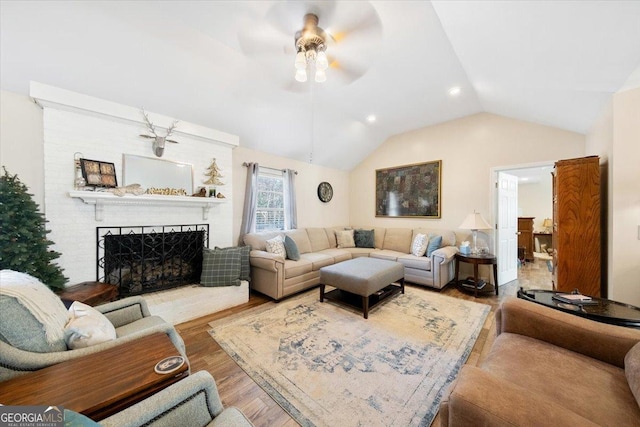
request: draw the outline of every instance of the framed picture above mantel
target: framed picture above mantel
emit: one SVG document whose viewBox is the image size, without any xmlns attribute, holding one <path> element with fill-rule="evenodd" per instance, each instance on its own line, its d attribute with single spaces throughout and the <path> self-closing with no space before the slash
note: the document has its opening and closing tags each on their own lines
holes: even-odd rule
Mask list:
<svg viewBox="0 0 640 427">
<path fill-rule="evenodd" d="M 413 164 L 376 170 L 376 217 L 423 218 L 430 218 L 434 219 L 441 218 L 441 180 L 442 160 Z"/>
</svg>

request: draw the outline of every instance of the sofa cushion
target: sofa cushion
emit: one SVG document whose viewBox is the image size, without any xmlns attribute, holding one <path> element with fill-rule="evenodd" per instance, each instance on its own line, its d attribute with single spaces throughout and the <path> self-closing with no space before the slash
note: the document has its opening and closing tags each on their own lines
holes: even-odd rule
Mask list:
<svg viewBox="0 0 640 427">
<path fill-rule="evenodd" d="M 640 420 L 640 409 L 629 388 L 623 369 L 598 360 L 536 339 L 513 333 L 503 332 L 496 339 L 487 357 L 481 365 L 481 369 L 509 382 L 520 385 L 533 392 L 543 393 L 552 401 L 565 407 L 600 425 L 633 425 Z"/>
<path fill-rule="evenodd" d="M 64 339 L 64 328 L 69 316 L 67 309 L 59 298 L 45 285 L 34 277 L 27 274 L 9 270 L 1 270 L 0 275 L 0 339 L 14 347 L 27 351 L 43 353 L 68 350 Z"/>
<path fill-rule="evenodd" d="M 640 341 L 629 351 L 625 357 L 625 374 L 630 388 L 639 406 L 640 404 Z"/>
<path fill-rule="evenodd" d="M 301 259 L 303 259 L 311 262 L 313 271 L 316 271 L 325 266 L 330 265 L 335 263 L 333 257 L 326 254 L 320 253 L 307 253 L 305 254 L 301 254 Z"/>
<path fill-rule="evenodd" d="M 431 235 L 430 237 L 429 235 L 429 240 L 425 256 L 430 257 L 433 253 L 435 251 L 441 247 L 442 243 L 442 236 L 438 235 Z"/>
<path fill-rule="evenodd" d="M 286 257 L 286 250 L 284 246 L 284 239 L 279 235 L 273 238 L 266 241 L 266 248 L 267 252 L 272 253 L 285 259 Z"/>
<path fill-rule="evenodd" d="M 384 250 L 378 250 L 371 252 L 369 256 L 373 258 L 383 259 L 388 260 L 395 261 L 400 257 L 408 254 L 406 253 L 391 250 L 387 250 L 383 249 Z"/>
<path fill-rule="evenodd" d="M 426 252 L 429 241 L 429 237 L 425 234 L 419 233 L 413 237 L 411 248 L 411 254 L 418 257 L 423 256 Z"/>
<path fill-rule="evenodd" d="M 330 243 L 324 228 L 306 228 L 307 234 L 310 241 L 311 248 L 311 252 L 317 252 L 322 250 L 331 248 Z"/>
<path fill-rule="evenodd" d="M 457 240 L 455 232 L 451 230 L 439 229 L 434 229 L 418 228 L 413 230 L 413 236 L 419 233 L 426 234 L 427 236 L 432 235 L 438 235 L 442 236 L 442 247 L 447 246 L 456 246 L 456 240 Z"/>
<path fill-rule="evenodd" d="M 106 316 L 92 307 L 75 300 L 69 308 L 71 318 L 65 328 L 65 339 L 68 349 L 74 349 L 83 348 L 91 346 L 116 339 L 116 329 Z"/>
<path fill-rule="evenodd" d="M 251 248 L 250 246 L 246 246 L 221 248 L 216 246 L 214 250 L 232 251 L 236 251 L 240 253 L 241 259 L 241 267 L 240 280 L 250 281 L 250 254 Z M 204 248 L 205 252 L 206 251 L 211 249 Z"/>
<path fill-rule="evenodd" d="M 336 231 L 335 234 L 336 234 L 337 248 L 351 248 L 355 247 L 354 234 L 354 230 L 343 230 L 341 231 Z"/>
<path fill-rule="evenodd" d="M 359 248 L 355 247 L 357 248 L 351 248 L 341 249 L 347 251 L 351 254 L 352 259 L 353 258 L 364 256 L 370 256 L 371 253 L 379 251 L 378 249 L 368 248 Z"/>
<path fill-rule="evenodd" d="M 406 267 L 412 268 L 420 270 L 429 271 L 431 270 L 431 258 L 423 256 L 417 256 L 410 254 L 405 254 L 397 257 L 397 262 L 401 263 Z"/>
<path fill-rule="evenodd" d="M 201 285 L 207 287 L 234 286 L 240 286 L 240 281 L 242 258 L 240 251 L 220 250 L 205 250 L 203 253 L 203 260 L 202 271 L 200 281 Z"/>
<path fill-rule="evenodd" d="M 294 261 L 298 261 L 300 259 L 300 255 L 299 251 L 295 242 L 291 237 L 287 235 L 284 239 L 284 246 L 286 254 L 286 258 Z"/>
<path fill-rule="evenodd" d="M 290 260 L 285 260 L 285 279 L 299 276 L 310 272 L 314 269 L 311 261 L 305 259 L 301 259 L 296 261 Z"/>
<path fill-rule="evenodd" d="M 284 234 L 290 236 L 295 242 L 298 248 L 300 254 L 312 252 L 311 244 L 305 228 L 300 229 L 290 230 L 284 232 Z"/>
<path fill-rule="evenodd" d="M 245 245 L 250 246 L 252 250 L 257 250 L 266 251 L 266 241 L 275 237 L 283 233 L 280 231 L 266 231 L 262 232 L 252 233 L 247 234 L 243 237 L 243 241 Z"/>
<path fill-rule="evenodd" d="M 327 255 L 333 257 L 335 263 L 336 263 L 352 259 L 351 253 L 346 249 L 339 249 L 327 249 L 317 252 L 318 253 Z M 354 248 L 347 248 L 350 249 L 356 249 Z"/>
<path fill-rule="evenodd" d="M 395 251 L 400 252 L 407 254 L 410 253 L 412 238 L 412 230 L 407 228 L 388 228 L 385 235 L 384 239 L 384 243 L 382 249 Z"/>
<path fill-rule="evenodd" d="M 375 232 L 373 229 L 369 230 L 359 229 L 354 230 L 354 235 L 355 247 L 366 248 L 375 248 Z"/>
</svg>

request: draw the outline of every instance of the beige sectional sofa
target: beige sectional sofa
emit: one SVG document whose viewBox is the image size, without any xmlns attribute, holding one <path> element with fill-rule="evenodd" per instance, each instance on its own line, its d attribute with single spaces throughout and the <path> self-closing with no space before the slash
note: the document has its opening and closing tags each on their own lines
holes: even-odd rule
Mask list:
<svg viewBox="0 0 640 427">
<path fill-rule="evenodd" d="M 440 289 L 453 279 L 454 270 L 452 261 L 457 250 L 455 232 L 448 230 L 440 230 L 397 228 L 351 227 L 357 229 L 374 230 L 375 248 L 338 248 L 335 232 L 349 228 L 344 226 L 327 228 L 303 228 L 294 230 L 253 233 L 244 236 L 244 243 L 252 248 L 250 255 L 251 269 L 251 288 L 276 300 L 309 288 L 319 284 L 319 268 L 360 256 L 366 256 L 396 261 L 405 265 L 405 281 Z M 287 235 L 294 240 L 300 253 L 300 260 L 296 261 L 290 260 L 266 251 L 266 241 L 278 235 Z M 413 238 L 417 233 L 438 235 L 442 236 L 442 243 L 439 249 L 435 250 L 430 257 L 410 255 Z"/>
</svg>

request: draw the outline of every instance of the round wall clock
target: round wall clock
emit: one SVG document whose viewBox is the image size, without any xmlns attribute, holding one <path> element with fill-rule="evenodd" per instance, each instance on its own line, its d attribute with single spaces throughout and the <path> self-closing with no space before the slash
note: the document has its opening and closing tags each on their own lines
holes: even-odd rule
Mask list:
<svg viewBox="0 0 640 427">
<path fill-rule="evenodd" d="M 333 196 L 333 190 L 331 185 L 327 182 L 321 182 L 318 187 L 317 192 L 318 196 L 321 201 L 325 203 L 329 202 L 332 198 Z"/>
</svg>

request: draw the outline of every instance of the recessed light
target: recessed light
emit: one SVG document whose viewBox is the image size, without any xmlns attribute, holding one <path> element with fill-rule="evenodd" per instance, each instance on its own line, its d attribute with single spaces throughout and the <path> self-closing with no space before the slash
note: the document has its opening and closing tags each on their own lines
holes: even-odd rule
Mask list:
<svg viewBox="0 0 640 427">
<path fill-rule="evenodd" d="M 527 181 L 530 179 L 527 177 L 523 177 L 522 176 L 521 181 Z"/>
<path fill-rule="evenodd" d="M 457 86 L 450 88 L 449 90 L 449 94 L 452 96 L 456 96 L 460 94 L 461 92 L 461 88 Z"/>
<path fill-rule="evenodd" d="M 376 116 L 374 115 L 369 115 L 368 117 L 367 115 L 366 121 L 370 123 L 374 123 L 376 120 Z"/>
</svg>

